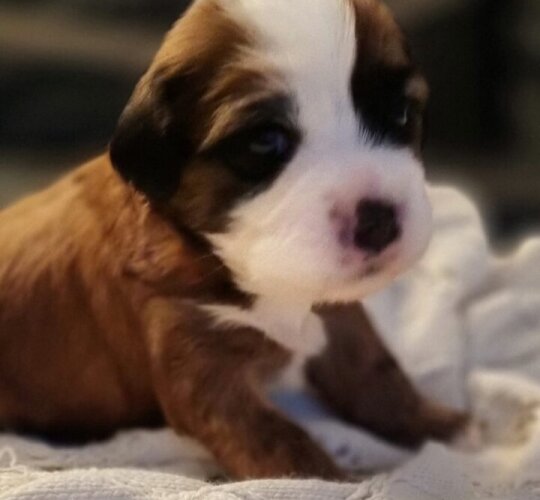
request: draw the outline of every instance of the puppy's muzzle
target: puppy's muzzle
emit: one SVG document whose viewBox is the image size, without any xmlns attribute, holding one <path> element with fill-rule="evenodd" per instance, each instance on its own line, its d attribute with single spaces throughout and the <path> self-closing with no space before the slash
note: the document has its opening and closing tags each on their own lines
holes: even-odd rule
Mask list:
<svg viewBox="0 0 540 500">
<path fill-rule="evenodd" d="M 401 228 L 398 219 L 397 211 L 395 206 L 389 203 L 379 200 L 363 200 L 357 205 L 356 212 L 357 219 L 354 234 L 354 244 L 361 250 L 370 254 L 380 254 L 393 243 L 399 239 L 401 235 Z"/>
</svg>

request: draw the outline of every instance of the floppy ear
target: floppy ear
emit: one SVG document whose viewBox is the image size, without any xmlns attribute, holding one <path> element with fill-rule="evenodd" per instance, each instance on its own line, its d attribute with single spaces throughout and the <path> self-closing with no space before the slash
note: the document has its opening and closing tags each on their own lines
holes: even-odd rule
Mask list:
<svg viewBox="0 0 540 500">
<path fill-rule="evenodd" d="M 182 112 L 189 113 L 182 106 L 174 105 L 169 98 L 166 86 L 156 75 L 143 78 L 137 87 L 130 101 L 122 114 L 110 145 L 109 151 L 112 164 L 122 177 L 154 201 L 165 201 L 175 193 L 178 187 L 182 168 L 189 160 L 193 153 L 193 149 L 185 124 L 189 122 L 185 116 L 178 116 Z M 175 86 L 178 90 L 179 78 L 175 78 Z"/>
</svg>

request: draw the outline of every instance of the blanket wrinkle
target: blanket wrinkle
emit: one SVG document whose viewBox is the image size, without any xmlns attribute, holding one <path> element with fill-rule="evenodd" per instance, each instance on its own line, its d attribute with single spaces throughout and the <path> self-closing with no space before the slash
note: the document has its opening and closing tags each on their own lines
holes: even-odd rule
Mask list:
<svg viewBox="0 0 540 500">
<path fill-rule="evenodd" d="M 123 432 L 107 442 L 75 448 L 55 447 L 8 433 L 0 434 L 0 500 L 126 499 L 149 500 L 305 500 L 540 500 L 540 237 L 531 237 L 506 256 L 493 255 L 477 208 L 463 193 L 447 187 L 430 187 L 435 225 L 433 243 L 420 264 L 388 288 L 365 302 L 380 333 L 421 391 L 427 396 L 470 412 L 476 422 L 455 446 L 430 443 L 413 455 L 333 418 L 317 405 L 308 393 L 298 393 L 275 399 L 286 413 L 306 428 L 342 465 L 352 471 L 380 471 L 375 476 L 360 476 L 356 484 L 303 480 L 266 480 L 214 485 L 207 481 L 221 473 L 209 453 L 194 441 L 165 429 L 148 431 L 138 430 Z"/>
</svg>

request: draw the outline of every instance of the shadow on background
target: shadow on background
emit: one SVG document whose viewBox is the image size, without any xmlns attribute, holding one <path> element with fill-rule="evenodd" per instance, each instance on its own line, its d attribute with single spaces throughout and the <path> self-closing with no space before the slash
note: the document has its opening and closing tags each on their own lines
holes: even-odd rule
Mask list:
<svg viewBox="0 0 540 500">
<path fill-rule="evenodd" d="M 413 48 L 432 85 L 432 100 L 428 119 L 429 129 L 427 150 L 428 176 L 435 181 L 454 182 L 475 195 L 489 220 L 493 239 L 503 246 L 517 236 L 540 225 L 540 2 L 536 0 L 389 0 L 411 38 Z M 43 186 L 62 171 L 104 149 L 123 106 L 159 44 L 163 34 L 189 2 L 178 0 L 0 0 L 0 182 L 0 207 L 28 191 Z"/>
</svg>

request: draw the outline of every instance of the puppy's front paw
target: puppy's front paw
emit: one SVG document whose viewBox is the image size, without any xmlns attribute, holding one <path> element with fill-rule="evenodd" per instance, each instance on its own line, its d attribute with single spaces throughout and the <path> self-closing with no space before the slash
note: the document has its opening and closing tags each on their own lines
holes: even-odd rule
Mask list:
<svg viewBox="0 0 540 500">
<path fill-rule="evenodd" d="M 452 440 L 451 443 L 453 447 L 461 451 L 468 452 L 474 452 L 480 450 L 484 442 L 483 435 L 483 423 L 473 419 L 470 419 L 457 433 Z"/>
<path fill-rule="evenodd" d="M 417 429 L 419 442 L 428 439 L 432 439 L 444 442 L 451 442 L 454 440 L 458 440 L 460 436 L 464 434 L 471 423 L 470 417 L 465 413 L 431 402 L 424 402 L 421 407 L 419 413 L 418 418 L 414 425 Z"/>
</svg>

